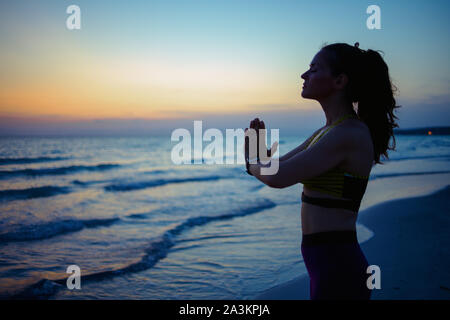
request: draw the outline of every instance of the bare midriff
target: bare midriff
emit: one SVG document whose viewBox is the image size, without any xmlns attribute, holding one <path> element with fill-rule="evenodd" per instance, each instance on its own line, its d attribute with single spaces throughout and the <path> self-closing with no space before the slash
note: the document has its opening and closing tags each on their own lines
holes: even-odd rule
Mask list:
<svg viewBox="0 0 450 320">
<path fill-rule="evenodd" d="M 348 209 L 338 208 L 327 208 L 307 203 L 302 203 L 301 212 L 301 217 L 302 233 L 306 235 L 307 234 L 330 231 L 356 230 L 357 213 Z M 325 195 L 319 192 L 313 190 L 309 190 L 304 186 L 303 191 L 307 196 L 334 199 L 341 199 L 330 195 Z"/>
</svg>

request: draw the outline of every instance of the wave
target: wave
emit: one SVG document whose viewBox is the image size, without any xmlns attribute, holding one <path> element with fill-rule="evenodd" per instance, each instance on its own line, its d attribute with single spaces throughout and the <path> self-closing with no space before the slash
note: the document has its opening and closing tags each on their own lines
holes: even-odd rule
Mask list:
<svg viewBox="0 0 450 320">
<path fill-rule="evenodd" d="M 173 171 L 174 170 L 169 170 L 157 169 L 153 169 L 155 170 L 145 171 L 142 173 L 151 175 L 155 174 L 166 174 Z"/>
<path fill-rule="evenodd" d="M 260 204 L 241 209 L 230 213 L 217 216 L 202 216 L 190 218 L 173 228 L 168 230 L 162 235 L 154 240 L 145 251 L 145 255 L 138 261 L 121 268 L 113 270 L 109 270 L 81 276 L 81 283 L 92 282 L 96 282 L 131 273 L 140 272 L 152 268 L 157 262 L 166 257 L 169 251 L 176 243 L 176 236 L 189 229 L 194 227 L 201 226 L 214 221 L 226 220 L 253 214 L 276 206 L 276 203 L 264 198 Z M 67 278 L 54 280 L 43 279 L 29 286 L 19 293 L 9 299 L 46 299 L 56 294 L 58 290 L 65 287 Z"/>
<path fill-rule="evenodd" d="M 70 174 L 75 172 L 84 171 L 100 171 L 113 169 L 122 166 L 118 164 L 111 164 L 107 163 L 105 164 L 101 164 L 89 166 L 85 165 L 77 165 L 65 167 L 52 168 L 32 169 L 25 169 L 4 171 L 0 171 L 0 178 L 7 178 L 13 176 L 19 176 L 23 175 L 30 176 L 55 175 L 59 175 Z"/>
<path fill-rule="evenodd" d="M 0 191 L 0 200 L 7 201 L 28 199 L 46 197 L 48 197 L 60 194 L 66 194 L 70 192 L 70 188 L 66 187 L 50 186 L 44 186 L 42 187 L 35 187 L 23 189 L 16 189 L 4 190 Z"/>
<path fill-rule="evenodd" d="M 146 219 L 148 216 L 148 214 L 142 214 L 138 213 L 136 214 L 132 214 L 127 217 L 127 218 L 132 219 Z"/>
<path fill-rule="evenodd" d="M 77 180 L 73 180 L 71 183 L 78 186 L 88 186 L 92 185 L 105 183 L 107 182 L 111 182 L 111 180 L 97 180 L 87 181 L 83 181 L 76 179 Z"/>
<path fill-rule="evenodd" d="M 441 174 L 445 174 L 450 173 L 450 171 L 429 171 L 425 172 L 416 172 L 396 173 L 376 174 L 374 174 L 370 176 L 370 180 L 373 180 L 383 178 L 398 177 L 402 176 L 421 175 Z"/>
<path fill-rule="evenodd" d="M 163 185 L 179 183 L 193 182 L 210 181 L 222 179 L 227 178 L 222 176 L 215 175 L 213 176 L 196 177 L 184 178 L 159 179 L 129 183 L 111 184 L 103 188 L 107 191 L 130 191 L 143 189 L 147 188 L 163 186 Z"/>
<path fill-rule="evenodd" d="M 266 186 L 264 184 L 260 184 L 258 185 L 251 188 L 250 187 L 250 191 L 257 191 L 263 188 L 264 187 Z"/>
<path fill-rule="evenodd" d="M 42 157 L 30 158 L 24 157 L 26 158 L 0 158 L 0 165 L 19 164 L 37 163 L 44 162 L 48 162 L 66 160 L 70 158 L 64 157 Z"/>
<path fill-rule="evenodd" d="M 47 239 L 55 236 L 78 231 L 85 228 L 93 228 L 101 226 L 108 226 L 120 220 L 119 218 L 109 218 L 105 219 L 95 219 L 83 220 L 69 219 L 58 221 L 54 221 L 43 224 L 32 225 L 24 226 L 12 232 L 0 234 L 0 243 L 28 241 Z"/>
<path fill-rule="evenodd" d="M 410 160 L 423 159 L 427 159 L 446 158 L 450 158 L 450 155 L 430 155 L 426 156 L 413 156 L 405 157 L 391 158 L 388 160 L 385 161 L 397 161 Z"/>
</svg>

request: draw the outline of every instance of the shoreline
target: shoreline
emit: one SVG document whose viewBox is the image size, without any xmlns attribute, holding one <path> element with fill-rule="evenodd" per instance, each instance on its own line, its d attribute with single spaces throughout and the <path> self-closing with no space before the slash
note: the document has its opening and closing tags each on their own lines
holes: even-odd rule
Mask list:
<svg viewBox="0 0 450 320">
<path fill-rule="evenodd" d="M 360 245 L 369 263 L 380 267 L 381 275 L 381 289 L 374 289 L 370 300 L 426 300 L 430 299 L 443 300 L 450 300 L 450 233 L 450 184 L 446 187 L 428 195 L 392 200 L 375 205 L 360 212 L 357 222 L 364 225 L 374 232 L 374 236 Z M 261 300 L 309 300 L 309 275 L 302 275 L 289 281 L 268 289 L 258 294 L 254 299 Z"/>
</svg>

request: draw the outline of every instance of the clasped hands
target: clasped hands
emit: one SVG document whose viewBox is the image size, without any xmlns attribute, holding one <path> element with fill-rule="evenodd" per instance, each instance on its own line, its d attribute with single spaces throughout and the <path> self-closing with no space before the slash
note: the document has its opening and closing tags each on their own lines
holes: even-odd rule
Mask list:
<svg viewBox="0 0 450 320">
<path fill-rule="evenodd" d="M 250 129 L 254 130 L 253 132 L 247 128 L 245 130 L 245 158 L 247 173 L 251 174 L 249 170 L 249 166 L 251 161 L 251 164 L 263 162 L 264 163 L 268 163 L 270 159 L 275 153 L 278 146 L 278 142 L 274 142 L 270 149 L 267 148 L 266 141 L 266 130 L 264 122 L 259 120 L 260 119 L 256 118 L 250 122 Z M 256 142 L 256 146 L 254 145 Z"/>
</svg>

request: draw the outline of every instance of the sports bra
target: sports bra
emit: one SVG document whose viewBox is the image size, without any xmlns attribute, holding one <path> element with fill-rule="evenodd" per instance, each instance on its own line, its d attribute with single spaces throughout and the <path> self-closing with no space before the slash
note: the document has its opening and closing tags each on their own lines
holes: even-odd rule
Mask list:
<svg viewBox="0 0 450 320">
<path fill-rule="evenodd" d="M 303 185 L 309 189 L 317 191 L 337 197 L 346 199 L 336 199 L 312 197 L 306 195 L 302 191 L 302 202 L 329 208 L 342 208 L 357 212 L 359 211 L 360 204 L 366 189 L 369 178 L 369 176 L 363 176 L 348 172 L 342 169 L 336 167 L 318 176 L 302 181 Z M 359 119 L 354 114 L 348 114 L 343 116 L 336 121 L 326 130 L 311 137 L 311 141 L 306 148 L 307 149 L 317 142 L 321 137 L 338 124 L 348 118 L 352 118 Z"/>
</svg>

